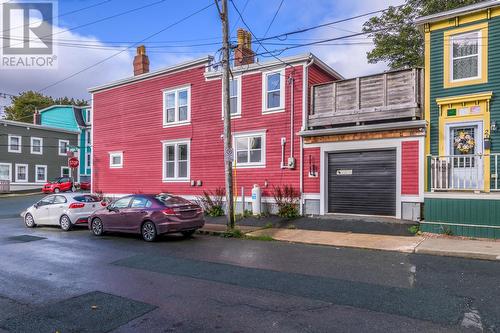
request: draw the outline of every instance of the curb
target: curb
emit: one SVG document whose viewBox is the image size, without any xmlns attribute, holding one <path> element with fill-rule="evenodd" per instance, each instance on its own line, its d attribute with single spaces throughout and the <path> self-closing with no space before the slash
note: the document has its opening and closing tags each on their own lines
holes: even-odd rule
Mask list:
<svg viewBox="0 0 500 333">
<path fill-rule="evenodd" d="M 19 197 L 29 196 L 43 194 L 42 192 L 38 191 L 39 192 L 20 193 L 1 194 L 0 195 L 0 199 L 2 198 Z"/>
<path fill-rule="evenodd" d="M 455 251 L 439 250 L 429 250 L 423 249 L 421 250 L 416 247 L 414 253 L 419 254 L 439 256 L 452 257 L 470 259 L 474 259 L 494 261 L 500 261 L 500 256 L 489 254 L 482 253 L 466 252 Z"/>
</svg>

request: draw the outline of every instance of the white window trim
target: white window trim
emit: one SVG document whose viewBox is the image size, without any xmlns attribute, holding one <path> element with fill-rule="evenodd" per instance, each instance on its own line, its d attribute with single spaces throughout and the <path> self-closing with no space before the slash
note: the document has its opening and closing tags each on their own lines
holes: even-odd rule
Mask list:
<svg viewBox="0 0 500 333">
<path fill-rule="evenodd" d="M 449 52 L 450 56 L 449 63 L 450 82 L 452 83 L 463 82 L 480 79 L 482 78 L 482 38 L 482 29 L 477 29 L 479 30 L 474 30 L 456 34 L 450 36 L 449 41 L 449 46 L 450 50 Z M 478 75 L 474 77 L 470 77 L 461 79 L 453 79 L 454 72 L 453 71 L 453 40 L 458 36 L 466 34 L 475 33 L 473 32 L 478 32 L 478 51 L 477 55 L 478 59 Z M 465 57 L 460 57 L 456 59 L 471 57 L 473 56 L 467 56 Z"/>
<path fill-rule="evenodd" d="M 70 141 L 68 140 L 58 140 L 58 155 L 61 156 L 68 156 L 67 153 L 67 152 L 69 149 Z M 61 152 L 61 147 L 63 142 L 67 143 L 66 144 L 67 150 L 63 155 Z"/>
<path fill-rule="evenodd" d="M 266 130 L 261 131 L 251 132 L 241 132 L 233 134 L 233 138 L 234 160 L 233 167 L 240 168 L 262 168 L 266 167 Z M 242 138 L 255 137 L 260 135 L 261 139 L 261 146 L 262 144 L 261 153 L 261 162 L 237 163 L 237 157 L 236 138 Z"/>
<path fill-rule="evenodd" d="M 35 165 L 35 182 L 38 183 L 46 183 L 47 181 L 47 165 Z M 44 168 L 44 178 L 43 180 L 39 180 L 37 179 L 38 175 L 38 168 Z"/>
<path fill-rule="evenodd" d="M 8 179 L 11 183 L 12 181 L 12 164 L 10 163 L 0 163 L 0 166 L 5 166 L 5 165 L 9 167 L 9 179 Z"/>
<path fill-rule="evenodd" d="M 172 127 L 184 125 L 189 125 L 191 122 L 191 85 L 184 85 L 186 86 L 181 86 L 174 88 L 170 88 L 163 90 L 163 126 L 164 128 L 168 127 Z M 178 120 L 179 115 L 178 96 L 179 91 L 183 90 L 187 90 L 187 120 L 181 121 Z M 171 93 L 175 93 L 175 122 L 167 122 L 166 105 L 166 95 Z"/>
<path fill-rule="evenodd" d="M 32 154 L 43 155 L 43 138 L 37 137 L 31 137 L 30 140 L 30 153 Z M 33 145 L 34 140 L 39 140 L 40 142 L 40 152 L 36 152 L 33 150 L 34 144 Z"/>
<path fill-rule="evenodd" d="M 240 75 L 241 76 L 236 76 L 232 79 L 238 81 L 238 87 L 237 91 L 238 95 L 237 106 L 237 113 L 233 114 L 231 114 L 231 119 L 241 118 L 242 108 L 242 76 Z M 223 96 L 224 94 L 223 92 L 221 93 L 222 99 L 221 98 L 222 104 L 222 108 L 221 106 L 222 114 L 222 119 L 224 119 L 224 100 Z M 223 90 L 223 86 L 222 84 L 221 90 Z"/>
<path fill-rule="evenodd" d="M 161 141 L 162 143 L 162 182 L 190 182 L 190 174 L 191 154 L 191 150 L 190 146 L 191 140 L 189 139 L 182 139 L 178 140 L 165 140 Z M 178 151 L 177 146 L 181 144 L 186 144 L 188 150 L 187 154 L 188 158 L 187 163 L 187 177 L 178 177 Z M 171 146 L 174 145 L 174 178 L 166 178 L 166 146 Z"/>
<path fill-rule="evenodd" d="M 262 114 L 268 114 L 280 112 L 284 112 L 285 110 L 285 70 L 283 69 L 268 71 L 262 73 Z M 267 76 L 277 73 L 281 74 L 280 81 L 280 106 L 272 108 L 267 108 L 267 82 L 268 84 Z"/>
<path fill-rule="evenodd" d="M 123 151 L 116 151 L 112 152 L 109 152 L 109 167 L 112 168 L 123 168 L 124 161 L 123 158 Z M 120 158 L 120 163 L 118 164 L 113 164 L 113 158 L 119 156 Z"/>
<path fill-rule="evenodd" d="M 19 182 L 25 183 L 28 182 L 29 178 L 29 173 L 28 164 L 17 164 L 16 162 L 15 167 L 15 181 L 16 183 Z M 26 170 L 26 179 L 19 179 L 18 176 L 18 167 L 22 167 L 20 166 L 24 166 Z"/>
<path fill-rule="evenodd" d="M 91 162 L 91 153 L 89 152 L 88 151 L 85 155 L 85 169 L 90 169 L 92 165 Z M 84 172 L 87 173 L 87 172 L 88 171 Z"/>
<path fill-rule="evenodd" d="M 67 169 L 68 171 L 68 176 L 66 177 L 71 177 L 71 168 L 67 166 L 61 166 L 60 173 L 60 177 L 65 177 L 63 171 L 63 170 Z"/>
<path fill-rule="evenodd" d="M 15 153 L 21 153 L 22 151 L 22 136 L 14 135 L 10 135 L 9 133 L 8 138 L 8 152 Z M 19 149 L 17 150 L 12 149 L 11 146 L 11 138 L 18 138 L 19 140 Z"/>
<path fill-rule="evenodd" d="M 87 125 L 91 124 L 91 109 L 85 109 L 85 122 Z"/>
</svg>

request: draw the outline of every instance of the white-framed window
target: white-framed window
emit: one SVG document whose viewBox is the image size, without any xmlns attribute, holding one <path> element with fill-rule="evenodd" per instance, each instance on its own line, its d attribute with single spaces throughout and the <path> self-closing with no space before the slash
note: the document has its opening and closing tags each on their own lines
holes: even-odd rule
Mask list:
<svg viewBox="0 0 500 333">
<path fill-rule="evenodd" d="M 190 86 L 185 86 L 174 89 L 164 90 L 163 93 L 163 123 L 164 127 L 172 126 L 176 125 L 187 124 L 190 122 L 190 106 L 191 108 L 190 95 L 191 95 Z"/>
<path fill-rule="evenodd" d="M 122 168 L 123 166 L 123 152 L 121 151 L 118 151 L 114 152 L 109 152 L 109 164 L 110 168 Z"/>
<path fill-rule="evenodd" d="M 12 135 L 8 135 L 8 152 L 17 153 L 21 153 L 22 151 L 22 137 L 20 136 Z"/>
<path fill-rule="evenodd" d="M 7 180 L 12 181 L 12 164 L 8 163 L 0 163 L 0 180 Z"/>
<path fill-rule="evenodd" d="M 58 152 L 59 156 L 67 156 L 67 152 L 69 148 L 69 140 L 59 140 L 58 143 Z"/>
<path fill-rule="evenodd" d="M 39 154 L 39 155 L 43 154 L 43 138 L 35 137 L 31 137 L 31 145 L 30 143 L 31 150 L 31 154 Z"/>
<path fill-rule="evenodd" d="M 241 76 L 236 77 L 232 78 L 234 79 L 230 79 L 229 93 L 230 99 L 230 111 L 231 117 L 237 117 L 241 116 L 241 99 L 242 83 Z M 222 113 L 223 111 L 222 117 L 224 117 L 224 111 L 222 108 Z M 221 103 L 224 103 L 223 99 Z"/>
<path fill-rule="evenodd" d="M 285 74 L 285 70 L 276 70 L 278 71 L 263 72 L 263 81 L 262 85 L 263 89 L 263 94 L 262 98 L 263 102 L 263 113 L 281 112 L 285 110 L 284 104 L 285 100 L 285 80 L 284 78 Z"/>
<path fill-rule="evenodd" d="M 89 130 L 87 131 L 86 132 L 86 142 L 87 146 L 91 146 L 92 142 L 91 137 L 91 131 Z"/>
<path fill-rule="evenodd" d="M 86 153 L 86 168 L 89 169 L 91 168 L 92 161 L 91 160 L 91 153 Z"/>
<path fill-rule="evenodd" d="M 163 181 L 189 181 L 190 175 L 190 139 L 185 140 L 169 141 L 162 141 L 163 151 Z"/>
<path fill-rule="evenodd" d="M 15 181 L 18 182 L 28 182 L 28 165 L 26 164 L 15 164 Z"/>
<path fill-rule="evenodd" d="M 35 165 L 35 182 L 39 182 L 43 183 L 47 181 L 47 166 L 45 165 Z"/>
<path fill-rule="evenodd" d="M 238 133 L 234 134 L 234 146 L 236 166 L 239 167 L 261 167 L 265 166 L 265 162 L 266 156 L 265 151 L 266 143 L 266 139 L 265 130 L 260 132 L 244 133 Z"/>
<path fill-rule="evenodd" d="M 91 122 L 91 109 L 87 109 L 83 112 L 85 112 L 85 122 L 88 124 L 92 123 Z"/>
<path fill-rule="evenodd" d="M 471 31 L 450 36 L 450 82 L 457 82 L 481 78 L 482 40 L 482 34 L 480 29 L 475 31 Z"/>
<path fill-rule="evenodd" d="M 70 168 L 66 166 L 62 166 L 61 169 L 61 177 L 70 177 L 71 175 Z"/>
</svg>

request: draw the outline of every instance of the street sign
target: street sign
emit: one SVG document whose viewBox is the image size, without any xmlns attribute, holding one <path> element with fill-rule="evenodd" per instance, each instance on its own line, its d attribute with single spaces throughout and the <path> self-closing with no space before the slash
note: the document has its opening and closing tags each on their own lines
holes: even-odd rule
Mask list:
<svg viewBox="0 0 500 333">
<path fill-rule="evenodd" d="M 77 168 L 79 166 L 79 162 L 78 158 L 74 157 L 72 157 L 68 160 L 68 164 L 70 168 Z"/>
<path fill-rule="evenodd" d="M 224 158 L 226 162 L 233 162 L 234 160 L 234 152 L 232 148 L 227 148 L 224 153 Z"/>
</svg>

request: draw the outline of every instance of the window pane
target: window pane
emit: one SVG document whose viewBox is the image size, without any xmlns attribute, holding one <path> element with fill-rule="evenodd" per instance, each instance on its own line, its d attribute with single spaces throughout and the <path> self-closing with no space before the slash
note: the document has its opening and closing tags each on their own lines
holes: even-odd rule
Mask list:
<svg viewBox="0 0 500 333">
<path fill-rule="evenodd" d="M 187 168 L 188 162 L 186 161 L 182 161 L 178 163 L 179 170 L 178 171 L 178 177 L 187 177 Z"/>
<path fill-rule="evenodd" d="M 236 141 L 236 150 L 247 150 L 248 148 L 248 138 L 244 137 L 246 138 L 237 138 Z"/>
<path fill-rule="evenodd" d="M 187 145 L 185 144 L 181 144 L 177 146 L 179 147 L 178 148 L 179 154 L 178 160 L 182 160 L 184 161 L 188 160 L 188 152 Z"/>
<path fill-rule="evenodd" d="M 250 138 L 250 149 L 261 149 L 261 137 L 252 137 L 254 138 Z"/>
<path fill-rule="evenodd" d="M 274 73 L 276 74 L 271 74 L 267 76 L 268 82 L 267 89 L 268 91 L 279 90 L 280 88 L 280 73 Z"/>
<path fill-rule="evenodd" d="M 166 160 L 169 161 L 174 161 L 175 157 L 175 146 L 171 145 L 170 145 L 166 147 Z"/>
<path fill-rule="evenodd" d="M 453 58 L 460 57 L 471 55 L 478 55 L 478 42 L 479 34 L 478 31 L 459 35 L 453 37 Z"/>
<path fill-rule="evenodd" d="M 230 80 L 230 97 L 236 97 L 238 94 L 238 80 L 234 79 L 235 80 Z"/>
<path fill-rule="evenodd" d="M 238 104 L 237 97 L 231 97 L 230 100 L 230 113 L 232 114 L 236 114 L 238 113 L 238 109 L 237 102 Z"/>
<path fill-rule="evenodd" d="M 45 168 L 39 167 L 37 169 L 37 180 L 44 180 L 45 178 Z"/>
<path fill-rule="evenodd" d="M 10 169 L 8 165 L 0 165 L 0 180 L 10 180 L 10 176 L 9 171 Z"/>
<path fill-rule="evenodd" d="M 113 156 L 112 159 L 112 164 L 117 165 L 121 164 L 121 156 Z"/>
<path fill-rule="evenodd" d="M 166 119 L 167 117 L 166 121 L 169 122 L 174 122 L 175 120 L 175 108 L 171 108 L 166 110 Z"/>
<path fill-rule="evenodd" d="M 250 153 L 250 162 L 255 163 L 261 162 L 263 160 L 261 159 L 262 151 L 260 150 L 251 150 Z"/>
<path fill-rule="evenodd" d="M 166 108 L 175 108 L 175 93 L 170 93 L 166 95 Z"/>
<path fill-rule="evenodd" d="M 11 137 L 10 140 L 10 144 L 11 150 L 19 150 L 19 138 L 15 137 Z"/>
<path fill-rule="evenodd" d="M 272 92 L 268 93 L 267 103 L 267 107 L 270 108 L 280 107 L 280 91 L 274 91 L 276 92 Z"/>
<path fill-rule="evenodd" d="M 65 197 L 58 195 L 59 196 L 55 196 L 54 203 L 55 204 L 57 204 L 66 203 L 67 201 Z"/>
<path fill-rule="evenodd" d="M 453 60 L 453 80 L 455 80 L 473 77 L 478 77 L 478 56 L 472 56 L 470 57 L 462 58 Z"/>
<path fill-rule="evenodd" d="M 170 162 L 166 162 L 166 177 L 169 178 L 174 178 L 175 176 L 174 170 L 175 162 L 171 161 L 172 162 L 168 161 Z"/>
<path fill-rule="evenodd" d="M 147 201 L 149 201 L 145 198 L 137 197 L 133 199 L 131 204 L 131 208 L 142 208 L 146 207 Z"/>
<path fill-rule="evenodd" d="M 63 154 L 67 152 L 67 142 L 60 142 L 60 153 Z"/>
<path fill-rule="evenodd" d="M 188 102 L 187 100 L 188 96 L 187 90 L 181 90 L 183 91 L 179 91 L 178 95 L 179 101 L 179 106 L 187 106 Z"/>
<path fill-rule="evenodd" d="M 237 154 L 237 163 L 248 163 L 248 151 L 238 151 Z"/>
<path fill-rule="evenodd" d="M 187 106 L 181 106 L 183 107 L 179 107 L 179 121 L 186 121 L 188 118 Z"/>
<path fill-rule="evenodd" d="M 113 205 L 113 207 L 118 208 L 124 208 L 128 207 L 130 200 L 130 198 L 124 198 L 116 201 Z"/>
</svg>

